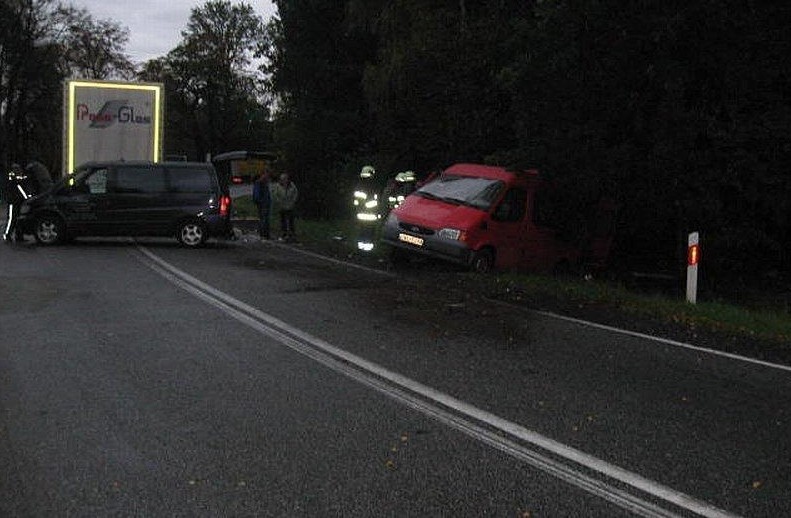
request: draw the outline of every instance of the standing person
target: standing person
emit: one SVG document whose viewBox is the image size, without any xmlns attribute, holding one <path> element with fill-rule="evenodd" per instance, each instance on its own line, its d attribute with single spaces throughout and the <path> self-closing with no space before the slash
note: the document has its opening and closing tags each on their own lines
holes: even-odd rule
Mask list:
<svg viewBox="0 0 791 518">
<path fill-rule="evenodd" d="M 282 173 L 277 182 L 271 185 L 272 200 L 278 211 L 280 216 L 281 234 L 280 240 L 284 240 L 288 241 L 295 240 L 295 205 L 298 198 L 298 192 L 297 188 L 287 173 Z"/>
<path fill-rule="evenodd" d="M 272 201 L 272 197 L 270 189 L 270 183 L 269 172 L 265 170 L 253 184 L 253 191 L 252 198 L 257 207 L 259 220 L 258 227 L 259 237 L 263 240 L 268 240 L 271 238 L 270 233 L 270 217 Z"/>
<path fill-rule="evenodd" d="M 20 242 L 24 240 L 22 232 L 17 226 L 17 220 L 21 203 L 30 196 L 24 187 L 25 176 L 21 168 L 18 164 L 12 164 L 7 176 L 6 189 L 4 196 L 8 206 L 7 220 L 3 235 L 3 240 L 7 243 L 14 241 Z"/>
<path fill-rule="evenodd" d="M 398 173 L 388 181 L 388 183 L 383 192 L 382 198 L 387 203 L 384 216 L 392 210 L 396 208 L 404 201 L 407 196 L 416 190 L 417 177 L 412 170 Z"/>
<path fill-rule="evenodd" d="M 36 161 L 32 161 L 25 166 L 25 175 L 30 186 L 31 186 L 32 194 L 37 195 L 50 188 L 53 184 L 52 178 L 47 167 L 40 162 Z"/>
</svg>

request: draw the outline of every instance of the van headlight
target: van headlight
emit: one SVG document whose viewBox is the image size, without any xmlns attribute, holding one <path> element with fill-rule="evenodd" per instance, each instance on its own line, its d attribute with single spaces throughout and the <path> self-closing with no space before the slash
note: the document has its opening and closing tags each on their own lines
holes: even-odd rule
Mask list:
<svg viewBox="0 0 791 518">
<path fill-rule="evenodd" d="M 444 239 L 452 240 L 456 241 L 457 240 L 462 240 L 464 234 L 461 230 L 452 228 L 444 228 L 437 231 L 437 236 Z"/>
</svg>

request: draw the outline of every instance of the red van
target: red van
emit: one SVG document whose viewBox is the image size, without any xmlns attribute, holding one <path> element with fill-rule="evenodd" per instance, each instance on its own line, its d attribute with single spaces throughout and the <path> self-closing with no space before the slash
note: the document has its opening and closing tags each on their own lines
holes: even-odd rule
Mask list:
<svg viewBox="0 0 791 518">
<path fill-rule="evenodd" d="M 432 256 L 470 266 L 474 271 L 485 272 L 494 269 L 514 269 L 542 272 L 569 270 L 578 266 L 601 266 L 609 253 L 612 241 L 613 210 L 611 205 L 600 205 L 594 232 L 582 239 L 564 239 L 551 224 L 547 209 L 552 190 L 551 185 L 544 181 L 536 170 L 512 171 L 499 167 L 471 164 L 456 164 L 406 198 L 403 204 L 391 212 L 383 228 L 382 241 L 396 249 Z"/>
</svg>

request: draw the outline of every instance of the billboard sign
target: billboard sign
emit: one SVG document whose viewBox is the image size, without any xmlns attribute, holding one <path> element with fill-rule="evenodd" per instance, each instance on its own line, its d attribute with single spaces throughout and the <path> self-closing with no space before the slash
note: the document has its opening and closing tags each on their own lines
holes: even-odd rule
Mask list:
<svg viewBox="0 0 791 518">
<path fill-rule="evenodd" d="M 69 174 L 81 163 L 98 160 L 142 160 L 156 162 L 161 161 L 163 110 L 163 85 L 159 83 L 133 83 L 87 80 L 68 80 L 65 87 L 64 118 L 64 173 Z"/>
</svg>

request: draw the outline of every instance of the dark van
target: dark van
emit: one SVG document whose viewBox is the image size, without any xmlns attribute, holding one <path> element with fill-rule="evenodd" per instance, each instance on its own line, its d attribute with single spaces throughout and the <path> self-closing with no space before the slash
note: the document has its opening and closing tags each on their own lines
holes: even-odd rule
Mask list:
<svg viewBox="0 0 791 518">
<path fill-rule="evenodd" d="M 404 202 L 390 213 L 382 232 L 382 241 L 398 251 L 427 255 L 470 266 L 475 271 L 484 272 L 494 269 L 517 269 L 541 272 L 561 271 L 580 268 L 597 268 L 603 265 L 611 247 L 614 205 L 600 202 L 595 219 L 595 230 L 580 240 L 568 239 L 552 225 L 551 187 L 535 170 L 513 171 L 500 167 L 472 164 L 456 164 L 406 198 Z"/>
<path fill-rule="evenodd" d="M 222 185 L 213 166 L 209 163 L 167 162 L 154 163 L 113 161 L 86 163 L 42 193 L 27 200 L 20 209 L 20 226 L 26 234 L 33 234 L 38 243 L 46 245 L 56 244 L 70 238 L 82 236 L 173 236 L 186 247 L 199 247 L 210 237 L 226 238 L 232 236 L 231 201 L 227 185 Z"/>
</svg>

